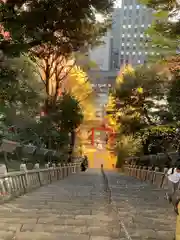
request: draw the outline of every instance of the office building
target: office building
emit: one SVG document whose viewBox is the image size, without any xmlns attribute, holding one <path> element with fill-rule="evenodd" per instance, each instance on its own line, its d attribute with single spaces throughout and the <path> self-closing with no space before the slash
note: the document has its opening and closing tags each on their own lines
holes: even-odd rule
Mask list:
<svg viewBox="0 0 180 240">
<path fill-rule="evenodd" d="M 99 45 L 101 46 L 93 47 L 95 48 L 89 50 L 89 56 L 90 60 L 95 62 L 100 70 L 105 71 L 109 71 L 110 65 L 110 56 L 111 46 L 110 48 L 111 40 L 111 32 L 107 32 L 105 36 L 102 39 L 103 44 Z"/>
<path fill-rule="evenodd" d="M 143 64 L 147 57 L 148 53 L 145 47 L 145 37 L 146 39 L 145 33 L 146 29 L 151 25 L 152 19 L 152 13 L 150 9 L 143 5 L 141 5 L 135 0 L 122 0 L 121 8 L 114 9 L 113 16 L 113 20 L 112 29 L 111 33 L 112 37 L 111 64 L 111 69 L 118 69 L 124 64 L 131 64 L 134 66 L 139 64 Z"/>
</svg>

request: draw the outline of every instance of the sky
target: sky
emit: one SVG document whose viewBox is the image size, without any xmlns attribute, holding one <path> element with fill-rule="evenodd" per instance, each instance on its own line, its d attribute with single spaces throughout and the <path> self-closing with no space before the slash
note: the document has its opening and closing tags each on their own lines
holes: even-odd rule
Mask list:
<svg viewBox="0 0 180 240">
<path fill-rule="evenodd" d="M 103 22 L 104 20 L 104 19 L 101 14 L 96 14 L 96 17 L 99 22 Z M 121 7 L 122 0 L 116 0 L 114 7 L 115 5 L 115 8 Z"/>
<path fill-rule="evenodd" d="M 121 4 L 122 0 L 116 0 L 115 7 L 118 8 L 116 7 L 121 7 Z"/>
</svg>

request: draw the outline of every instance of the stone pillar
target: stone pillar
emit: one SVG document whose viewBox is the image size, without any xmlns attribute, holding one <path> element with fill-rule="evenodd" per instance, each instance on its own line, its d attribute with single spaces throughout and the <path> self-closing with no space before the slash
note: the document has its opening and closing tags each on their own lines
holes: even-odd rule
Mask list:
<svg viewBox="0 0 180 240">
<path fill-rule="evenodd" d="M 49 163 L 45 164 L 45 168 L 49 168 L 49 164 L 47 164 Z"/>
<path fill-rule="evenodd" d="M 0 178 L 0 186 L 2 193 L 2 194 L 6 194 L 6 184 L 8 189 L 9 189 L 8 178 L 6 179 L 2 178 L 1 180 Z M 3 176 L 7 174 L 7 169 L 5 164 L 0 164 L 0 176 Z"/>
<path fill-rule="evenodd" d="M 21 163 L 23 164 L 20 164 L 20 171 L 22 171 L 26 172 L 27 170 L 26 164 L 25 163 Z"/>
<path fill-rule="evenodd" d="M 159 171 L 159 167 L 155 167 L 155 170 L 153 171 L 158 172 Z"/>
<path fill-rule="evenodd" d="M 40 167 L 39 163 L 37 163 L 34 165 L 34 169 L 39 169 Z"/>
<path fill-rule="evenodd" d="M 147 175 L 147 167 L 145 166 L 143 166 L 143 181 L 146 181 Z"/>
<path fill-rule="evenodd" d="M 148 166 L 147 177 L 145 178 L 149 181 L 151 181 L 152 180 L 151 175 L 152 167 L 150 166 Z"/>
<path fill-rule="evenodd" d="M 30 183 L 29 182 L 28 174 L 27 171 L 27 167 L 25 163 L 21 163 L 23 164 L 20 164 L 20 171 L 21 171 L 25 173 L 24 177 L 25 175 L 24 179 L 25 177 L 25 184 L 24 182 L 25 188 L 28 188 Z"/>
<path fill-rule="evenodd" d="M 166 174 L 168 170 L 168 168 L 164 168 L 164 172 L 163 170 L 164 174 Z"/>
<path fill-rule="evenodd" d="M 159 167 L 155 167 L 154 173 L 153 176 L 152 182 L 153 184 L 156 178 L 156 172 L 159 172 Z"/>
</svg>

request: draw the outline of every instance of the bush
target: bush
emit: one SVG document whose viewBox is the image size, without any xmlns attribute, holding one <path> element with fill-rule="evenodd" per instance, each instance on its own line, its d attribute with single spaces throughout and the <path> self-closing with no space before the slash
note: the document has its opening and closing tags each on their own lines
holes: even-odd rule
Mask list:
<svg viewBox="0 0 180 240">
<path fill-rule="evenodd" d="M 135 138 L 132 136 L 121 136 L 117 145 L 116 150 L 117 156 L 117 160 L 116 167 L 119 168 L 120 168 L 124 165 L 125 161 L 126 158 L 137 155 L 140 153 L 141 153 L 142 147 L 141 139 L 139 138 Z"/>
</svg>

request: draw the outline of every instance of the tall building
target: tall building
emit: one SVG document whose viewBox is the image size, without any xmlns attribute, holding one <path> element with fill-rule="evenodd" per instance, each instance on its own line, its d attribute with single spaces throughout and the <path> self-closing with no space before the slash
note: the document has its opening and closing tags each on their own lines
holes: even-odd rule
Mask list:
<svg viewBox="0 0 180 240">
<path fill-rule="evenodd" d="M 90 60 L 95 62 L 100 70 L 105 71 L 109 71 L 110 65 L 110 54 L 111 46 L 110 48 L 111 42 L 111 32 L 107 32 L 105 36 L 102 39 L 103 44 L 99 46 L 95 47 L 94 48 L 89 50 L 89 56 Z"/>
<path fill-rule="evenodd" d="M 144 42 L 145 35 L 144 34 L 145 30 L 151 25 L 152 19 L 152 13 L 150 9 L 143 5 L 141 5 L 135 0 L 122 0 L 121 8 L 114 9 L 113 17 L 112 32 L 111 34 L 113 38 L 111 56 L 111 69 L 118 69 L 124 64 L 130 64 L 135 65 L 144 63 L 147 55 L 147 50 L 143 50 Z"/>
</svg>

